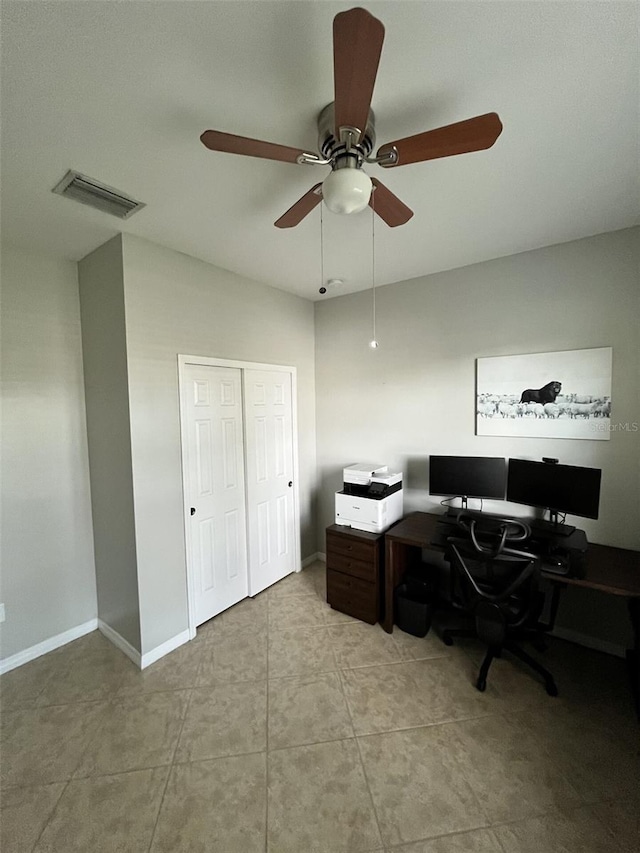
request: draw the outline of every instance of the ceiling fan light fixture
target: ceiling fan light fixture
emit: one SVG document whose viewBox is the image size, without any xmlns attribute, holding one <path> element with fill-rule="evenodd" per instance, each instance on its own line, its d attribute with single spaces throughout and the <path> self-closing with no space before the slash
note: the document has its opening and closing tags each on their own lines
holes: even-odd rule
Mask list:
<svg viewBox="0 0 640 853">
<path fill-rule="evenodd" d="M 325 179 L 322 185 L 322 195 L 325 203 L 329 210 L 338 214 L 350 214 L 359 212 L 365 209 L 368 205 L 372 189 L 372 182 L 369 176 L 360 169 L 350 168 L 340 168 L 332 171 Z"/>
<path fill-rule="evenodd" d="M 504 128 L 496 112 L 485 114 L 386 143 L 372 156 L 375 146 L 375 118 L 371 104 L 385 33 L 384 25 L 365 9 L 357 7 L 337 13 L 333 20 L 334 101 L 324 107 L 318 117 L 318 154 L 302 149 L 214 130 L 206 130 L 199 139 L 210 150 L 302 165 L 331 165 L 332 173 L 305 193 L 273 225 L 284 229 L 296 226 L 319 204 L 323 198 L 329 210 L 339 214 L 361 213 L 367 205 L 391 228 L 406 224 L 414 212 L 378 180 L 372 180 L 362 170 L 364 163 L 390 168 L 488 149 L 495 143 Z M 372 183 L 377 193 L 372 197 Z"/>
</svg>

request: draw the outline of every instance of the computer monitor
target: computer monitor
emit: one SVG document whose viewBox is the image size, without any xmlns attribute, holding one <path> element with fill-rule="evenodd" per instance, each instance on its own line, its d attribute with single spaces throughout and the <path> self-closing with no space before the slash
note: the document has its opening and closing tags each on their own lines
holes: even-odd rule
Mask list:
<svg viewBox="0 0 640 853">
<path fill-rule="evenodd" d="M 536 522 L 535 527 L 549 527 L 553 532 L 567 535 L 574 531 L 574 526 L 558 524 L 558 514 L 567 514 L 596 519 L 598 515 L 601 478 L 601 469 L 518 459 L 508 459 L 507 501 L 548 509 L 550 513 L 550 522 L 544 523 Z"/>
<path fill-rule="evenodd" d="M 466 506 L 466 498 L 503 499 L 505 494 L 506 474 L 506 462 L 505 458 L 457 456 L 430 456 L 429 467 L 429 490 L 432 495 L 455 497 L 461 497 L 463 506 Z"/>
</svg>

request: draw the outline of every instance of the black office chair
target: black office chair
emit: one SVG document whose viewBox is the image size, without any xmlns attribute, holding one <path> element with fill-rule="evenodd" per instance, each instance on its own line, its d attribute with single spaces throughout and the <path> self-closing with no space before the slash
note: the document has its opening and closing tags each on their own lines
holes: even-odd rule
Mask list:
<svg viewBox="0 0 640 853">
<path fill-rule="evenodd" d="M 558 691 L 551 673 L 521 648 L 517 641 L 530 640 L 540 650 L 544 649 L 543 633 L 549 628 L 540 621 L 545 598 L 538 588 L 540 572 L 540 559 L 534 554 L 511 547 L 512 543 L 526 542 L 530 535 L 529 526 L 519 520 L 495 517 L 483 519 L 462 513 L 457 520 L 463 536 L 448 538 L 448 554 L 452 569 L 451 582 L 451 597 L 454 607 L 464 611 L 474 617 L 475 629 L 444 629 L 442 639 L 448 645 L 452 645 L 454 636 L 475 636 L 487 644 L 488 649 L 477 678 L 476 686 L 479 691 L 485 691 L 488 672 L 494 657 L 499 657 L 505 649 L 528 665 L 544 679 L 546 689 L 549 696 L 556 696 Z"/>
</svg>

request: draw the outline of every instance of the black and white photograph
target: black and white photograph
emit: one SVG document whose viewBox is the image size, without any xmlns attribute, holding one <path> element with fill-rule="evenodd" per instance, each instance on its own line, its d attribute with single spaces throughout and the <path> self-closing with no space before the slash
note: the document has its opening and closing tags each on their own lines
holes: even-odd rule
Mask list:
<svg viewBox="0 0 640 853">
<path fill-rule="evenodd" d="M 490 436 L 511 436 L 608 440 L 612 404 L 611 395 L 612 347 L 586 349 L 519 355 L 477 358 L 476 415 L 476 434 Z"/>
</svg>

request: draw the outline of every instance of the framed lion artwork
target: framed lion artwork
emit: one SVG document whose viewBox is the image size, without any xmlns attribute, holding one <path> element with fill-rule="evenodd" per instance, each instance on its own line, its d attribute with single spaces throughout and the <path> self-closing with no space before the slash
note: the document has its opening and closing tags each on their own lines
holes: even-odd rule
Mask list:
<svg viewBox="0 0 640 853">
<path fill-rule="evenodd" d="M 508 436 L 609 440 L 612 406 L 611 392 L 612 378 L 612 347 L 601 347 L 588 349 L 478 358 L 476 380 L 476 434 L 488 436 Z"/>
</svg>

